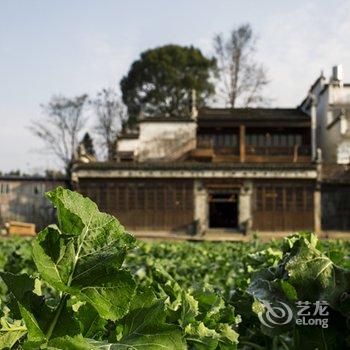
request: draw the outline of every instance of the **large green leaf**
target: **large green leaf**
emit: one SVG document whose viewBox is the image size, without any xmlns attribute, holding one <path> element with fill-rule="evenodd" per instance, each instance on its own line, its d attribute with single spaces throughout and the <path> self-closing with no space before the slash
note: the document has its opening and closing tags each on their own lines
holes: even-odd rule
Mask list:
<svg viewBox="0 0 350 350">
<path fill-rule="evenodd" d="M 136 285 L 130 273 L 124 270 L 111 269 L 107 269 L 100 275 L 92 275 L 88 284 L 87 280 L 85 285 L 75 285 L 69 288 L 69 292 L 90 303 L 96 310 L 102 318 L 113 320 L 117 320 L 126 315 L 135 292 Z"/>
<path fill-rule="evenodd" d="M 177 350 L 182 350 L 186 349 L 185 343 L 182 337 L 180 328 L 174 325 L 169 325 L 165 323 L 166 314 L 162 302 L 155 302 L 152 306 L 147 306 L 149 301 L 153 299 L 150 293 L 141 293 L 135 298 L 134 305 L 135 307 L 130 313 L 117 323 L 117 328 L 121 329 L 117 339 L 115 338 L 112 344 L 105 341 L 98 341 L 80 336 L 74 337 L 62 337 L 51 340 L 49 344 L 52 348 L 77 349 L 84 349 L 117 350 L 121 349 L 146 350 L 158 350 L 162 349 Z M 95 327 L 95 321 L 94 317 L 89 318 L 87 314 L 92 310 L 84 310 L 84 326 L 90 326 Z"/>
<path fill-rule="evenodd" d="M 115 218 L 99 211 L 95 203 L 79 194 L 59 187 L 47 195 L 57 208 L 59 223 L 59 228 L 52 226 L 41 232 L 33 245 L 33 257 L 41 277 L 48 283 L 58 290 L 78 297 L 90 303 L 99 313 L 101 317 L 108 319 L 115 320 L 122 317 L 127 313 L 129 305 L 134 293 L 135 284 L 129 272 L 120 270 L 127 250 L 133 246 L 134 238 L 128 234 Z"/>
<path fill-rule="evenodd" d="M 65 290 L 68 285 L 74 267 L 75 259 L 75 250 L 73 238 L 68 238 L 61 234 L 60 230 L 55 226 L 49 226 L 40 232 L 33 244 L 33 258 L 36 264 L 38 270 L 41 276 L 47 283 L 60 290 Z"/>
<path fill-rule="evenodd" d="M 84 336 L 80 335 L 79 335 L 74 337 L 67 336 L 59 337 L 51 340 L 45 348 L 45 349 L 52 350 L 96 350 L 99 348 L 90 343 L 89 340 L 82 337 Z"/>
<path fill-rule="evenodd" d="M 146 306 L 133 310 L 123 319 L 121 323 L 123 326 L 123 333 L 122 337 L 112 349 L 121 349 L 128 346 L 134 349 L 143 349 L 147 350 L 160 349 L 174 349 L 178 350 L 186 348 L 181 332 L 180 328 L 174 325 L 169 325 L 165 323 L 166 314 L 164 310 L 164 306 L 162 302 L 158 302 L 148 308 Z"/>
<path fill-rule="evenodd" d="M 100 317 L 96 310 L 89 304 L 87 303 L 79 307 L 76 317 L 80 324 L 81 331 L 82 335 L 86 338 L 101 339 L 104 335 L 106 328 L 105 328 L 108 322 L 104 319 Z"/>
</svg>

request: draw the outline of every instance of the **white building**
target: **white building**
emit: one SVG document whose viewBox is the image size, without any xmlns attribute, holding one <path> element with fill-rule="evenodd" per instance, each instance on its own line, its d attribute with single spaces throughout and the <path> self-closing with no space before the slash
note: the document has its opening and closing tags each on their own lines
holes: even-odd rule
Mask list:
<svg viewBox="0 0 350 350">
<path fill-rule="evenodd" d="M 343 78 L 342 65 L 333 66 L 332 74 L 329 81 L 321 74 L 311 87 L 307 96 L 301 104 L 302 109 L 312 117 L 312 130 L 314 141 L 322 153 L 322 159 L 325 164 L 350 164 L 350 84 L 343 83 Z M 313 154 L 314 158 L 316 158 L 316 154 Z"/>
</svg>

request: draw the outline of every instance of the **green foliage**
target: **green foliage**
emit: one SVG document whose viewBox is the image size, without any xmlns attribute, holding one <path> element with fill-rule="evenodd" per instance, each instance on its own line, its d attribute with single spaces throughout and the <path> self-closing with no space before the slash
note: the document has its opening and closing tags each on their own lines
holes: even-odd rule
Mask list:
<svg viewBox="0 0 350 350">
<path fill-rule="evenodd" d="M 175 280 L 160 266 L 152 265 L 150 269 L 153 279 L 143 280 L 134 275 L 126 268 L 124 261 L 129 251 L 135 247 L 135 240 L 114 217 L 99 211 L 95 203 L 74 192 L 62 188 L 58 188 L 46 195 L 57 209 L 58 225 L 51 225 L 40 232 L 30 247 L 26 245 L 26 254 L 31 257 L 27 271 L 17 270 L 9 272 L 9 261 L 13 262 L 14 252 L 10 253 L 3 263 L 5 270 L 0 272 L 0 276 L 6 288 L 0 334 L 1 348 L 48 349 L 168 349 L 181 350 L 190 347 L 194 349 L 235 349 L 238 342 L 238 335 L 234 328 L 239 320 L 232 310 L 217 293 L 208 291 L 185 292 Z"/>
<path fill-rule="evenodd" d="M 0 316 L 0 348 L 19 349 L 124 349 L 129 347 L 136 350 L 177 349 L 239 349 L 248 350 L 349 349 L 350 283 L 350 246 L 349 242 L 333 241 L 319 242 L 313 234 L 305 233 L 291 236 L 281 241 L 263 244 L 257 239 L 249 243 L 136 243 L 114 217 L 100 212 L 93 202 L 73 192 L 59 188 L 47 195 L 57 208 L 58 226 L 51 225 L 42 231 L 34 241 L 21 238 L 8 238 L 0 240 L 1 311 Z M 329 303 L 329 328 L 301 326 L 294 323 L 270 329 L 260 323 L 257 313 L 265 311 L 263 300 L 275 305 L 282 301 L 296 313 L 295 300 L 311 301 L 323 300 Z"/>
<path fill-rule="evenodd" d="M 290 309 L 296 313 L 294 300 L 307 301 L 311 303 L 318 301 L 328 302 L 329 317 L 330 323 L 328 328 L 307 327 L 298 325 L 293 322 L 289 323 L 289 329 L 293 332 L 294 346 L 299 349 L 344 349 L 350 347 L 350 331 L 346 324 L 350 314 L 350 271 L 338 266 L 326 255 L 317 248 L 318 242 L 317 237 L 311 234 L 303 234 L 286 239 L 282 258 L 277 265 L 260 270 L 254 276 L 248 292 L 257 299 L 266 301 L 275 306 L 281 301 L 289 305 Z M 280 334 L 286 332 L 285 327 L 276 327 L 272 329 L 261 328 L 266 334 Z"/>
<path fill-rule="evenodd" d="M 155 349 L 163 347 L 171 349 L 181 349 L 185 347 L 180 327 L 166 324 L 166 315 L 163 305 L 155 298 L 146 306 L 141 304 L 143 295 L 139 291 L 131 273 L 122 266 L 125 255 L 134 245 L 134 238 L 128 234 L 114 217 L 100 212 L 94 203 L 78 194 L 58 187 L 46 195 L 57 208 L 59 226 L 52 225 L 43 230 L 33 242 L 32 255 L 37 270 L 39 283 L 43 283 L 47 289 L 45 294 L 38 285 L 35 278 L 26 274 L 13 274 L 7 271 L 0 274 L 8 290 L 9 317 L 15 321 L 11 322 L 4 321 L 1 330 L 1 340 L 4 347 L 12 348 L 16 342 L 20 341 L 23 347 L 30 349 L 38 348 L 83 349 L 124 348 L 128 346 L 138 349 Z M 148 323 L 140 323 L 137 327 L 132 313 L 138 315 L 144 313 Z M 157 323 L 150 323 L 150 313 L 157 311 Z M 118 329 L 118 336 L 111 345 L 108 341 L 110 334 L 116 333 Z M 20 315 L 21 319 L 15 319 Z"/>
<path fill-rule="evenodd" d="M 82 144 L 87 155 L 94 156 L 97 154 L 95 152 L 93 140 L 88 132 L 86 132 L 83 137 L 81 141 L 81 145 Z"/>
<path fill-rule="evenodd" d="M 191 90 L 195 89 L 197 93 L 198 105 L 203 105 L 205 99 L 214 92 L 214 88 L 211 82 L 209 81 L 211 70 L 215 68 L 215 60 L 207 58 L 203 56 L 200 50 L 193 47 L 184 47 L 176 45 L 167 45 L 157 48 L 148 50 L 142 53 L 140 58 L 133 63 L 127 75 L 120 82 L 121 87 L 123 102 L 127 105 L 130 118 L 136 118 L 139 114 L 141 110 L 146 116 L 150 115 L 163 116 L 174 116 L 179 117 L 188 116 L 190 111 L 190 102 Z"/>
</svg>

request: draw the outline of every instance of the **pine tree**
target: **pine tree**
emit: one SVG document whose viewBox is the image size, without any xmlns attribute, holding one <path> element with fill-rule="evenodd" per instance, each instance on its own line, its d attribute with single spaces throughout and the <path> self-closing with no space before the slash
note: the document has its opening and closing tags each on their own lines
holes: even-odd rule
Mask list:
<svg viewBox="0 0 350 350">
<path fill-rule="evenodd" d="M 95 156 L 95 151 L 94 147 L 93 140 L 88 132 L 86 132 L 81 142 L 81 143 L 83 146 L 87 155 L 94 156 Z"/>
</svg>

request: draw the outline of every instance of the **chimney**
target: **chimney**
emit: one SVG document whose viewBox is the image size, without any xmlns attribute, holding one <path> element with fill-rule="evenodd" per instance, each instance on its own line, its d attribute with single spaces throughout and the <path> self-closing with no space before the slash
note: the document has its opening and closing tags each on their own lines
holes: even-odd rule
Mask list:
<svg viewBox="0 0 350 350">
<path fill-rule="evenodd" d="M 334 83 L 342 84 L 343 78 L 343 72 L 342 65 L 337 65 L 332 67 L 332 73 L 331 82 Z"/>
<path fill-rule="evenodd" d="M 191 119 L 196 119 L 198 115 L 197 102 L 196 90 L 194 89 L 192 89 L 191 92 Z"/>
<path fill-rule="evenodd" d="M 310 94 L 311 104 L 311 109 L 310 113 L 311 119 L 311 151 L 312 159 L 313 161 L 317 160 L 317 102 L 316 98 L 314 94 Z"/>
</svg>

